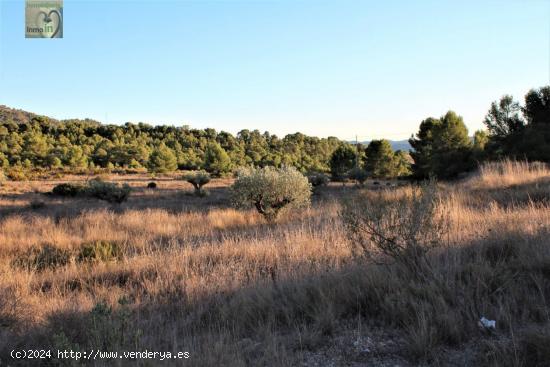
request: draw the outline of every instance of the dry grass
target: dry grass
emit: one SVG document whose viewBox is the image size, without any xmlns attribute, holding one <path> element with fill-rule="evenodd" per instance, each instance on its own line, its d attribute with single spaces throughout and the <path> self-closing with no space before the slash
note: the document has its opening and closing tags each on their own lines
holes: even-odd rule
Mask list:
<svg viewBox="0 0 550 367">
<path fill-rule="evenodd" d="M 340 198 L 354 195 L 358 190 L 338 185 L 321 188 L 309 209 L 295 212 L 273 224 L 266 223 L 255 212 L 232 210 L 227 199 L 228 180 L 215 180 L 207 186 L 211 194 L 203 199 L 191 195 L 192 185 L 168 177 L 155 180 L 160 186 L 155 191 L 144 188 L 151 179 L 145 176 L 109 177 L 116 181 L 127 182 L 136 189 L 127 203 L 112 205 L 92 199 L 60 199 L 36 193 L 47 191 L 61 181 L 6 183 L 0 207 L 0 363 L 15 363 L 6 354 L 12 347 L 42 347 L 121 350 L 190 351 L 189 365 L 206 366 L 268 365 L 277 366 L 313 365 L 320 358 L 321 364 L 346 365 L 357 363 L 379 366 L 398 360 L 404 365 L 420 363 L 451 364 L 443 348 L 452 348 L 473 359 L 462 358 L 460 365 L 498 365 L 499 361 L 517 361 L 509 365 L 539 365 L 549 338 L 532 331 L 548 327 L 550 320 L 547 300 L 550 295 L 550 207 L 543 195 L 550 196 L 550 188 L 539 184 L 548 178 L 548 170 L 521 163 L 508 162 L 482 168 L 481 174 L 466 183 L 442 186 L 443 199 L 438 209 L 449 214 L 450 227 L 443 246 L 428 253 L 434 277 L 419 283 L 397 264 L 379 267 L 355 256 L 355 244 L 350 242 L 340 218 Z M 46 245 L 68 252 L 68 263 L 37 269 L 15 266 L 17 260 Z M 80 262 L 77 255 L 84 244 L 102 240 L 120 246 L 123 256 L 117 260 Z M 397 341 L 390 351 L 375 345 L 369 353 L 343 348 L 330 349 L 342 339 L 345 346 L 374 336 L 379 327 L 391 334 L 380 337 Z M 481 315 L 497 320 L 497 332 L 489 335 L 479 331 L 476 324 Z M 383 193 L 391 199 L 407 195 L 409 188 L 393 188 Z M 540 200 L 524 199 L 525 192 L 536 192 Z M 45 207 L 31 207 L 31 201 L 44 201 Z M 514 358 L 502 358 L 503 353 L 514 354 Z"/>
<path fill-rule="evenodd" d="M 502 161 L 487 163 L 481 166 L 479 172 L 479 176 L 472 180 L 478 186 L 486 189 L 495 188 L 503 188 L 515 185 L 519 185 L 527 183 L 532 183 L 541 179 L 548 180 L 550 177 L 550 167 L 544 163 L 531 163 L 524 161 L 503 160 Z"/>
</svg>

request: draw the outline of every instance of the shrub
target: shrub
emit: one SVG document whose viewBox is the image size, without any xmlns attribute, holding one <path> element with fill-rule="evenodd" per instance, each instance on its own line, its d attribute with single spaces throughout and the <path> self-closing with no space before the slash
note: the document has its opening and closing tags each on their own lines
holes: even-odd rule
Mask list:
<svg viewBox="0 0 550 367">
<path fill-rule="evenodd" d="M 363 254 L 375 259 L 380 259 L 380 255 L 389 257 L 404 265 L 416 274 L 421 274 L 425 268 L 426 262 L 425 254 L 432 248 L 441 245 L 448 228 L 448 216 L 441 212 L 437 206 L 440 200 L 435 182 L 431 182 L 418 187 L 413 187 L 409 190 L 396 193 L 385 190 L 374 193 L 363 193 L 358 195 L 351 201 L 345 202 L 341 215 L 348 234 L 353 243 L 358 245 Z"/>
<path fill-rule="evenodd" d="M 88 181 L 86 186 L 76 185 L 77 184 L 63 183 L 58 185 L 53 188 L 52 193 L 53 195 L 75 197 L 73 196 L 85 195 L 93 197 L 113 203 L 121 203 L 128 199 L 131 189 L 128 184 L 121 185 L 114 183 L 104 182 L 101 178 L 97 177 Z"/>
<path fill-rule="evenodd" d="M 363 185 L 368 178 L 369 176 L 367 171 L 358 167 L 351 169 L 348 175 L 349 178 L 356 181 L 359 185 Z"/>
<path fill-rule="evenodd" d="M 73 197 L 83 192 L 83 188 L 81 185 L 77 185 L 68 183 L 57 184 L 52 190 L 52 194 L 54 195 L 61 196 L 68 196 Z"/>
<path fill-rule="evenodd" d="M 309 204 L 311 193 L 311 186 L 306 177 L 292 167 L 285 167 L 278 169 L 271 167 L 266 167 L 262 168 L 250 168 L 242 169 L 238 172 L 236 180 L 232 187 L 232 194 L 234 203 L 238 207 L 242 207 L 253 205 L 257 210 L 261 214 L 269 221 L 275 221 L 282 210 L 291 207 L 301 207 Z"/>
<path fill-rule="evenodd" d="M 1 169 L 0 172 L 0 186 L 1 186 L 5 183 L 7 179 L 5 174 Z"/>
<path fill-rule="evenodd" d="M 23 181 L 27 179 L 27 176 L 25 172 L 21 166 L 15 166 L 8 169 L 7 174 L 8 178 L 14 181 Z"/>
<path fill-rule="evenodd" d="M 329 178 L 325 173 L 317 172 L 312 172 L 307 177 L 309 182 L 313 188 L 314 188 L 327 185 L 330 179 Z"/>
<path fill-rule="evenodd" d="M 41 271 L 47 269 L 52 269 L 66 265 L 70 259 L 70 253 L 68 250 L 60 249 L 50 245 L 46 245 L 40 248 L 36 247 L 33 247 L 15 258 L 12 263 L 13 266 L 23 268 L 30 271 L 31 270 Z"/>
<path fill-rule="evenodd" d="M 86 193 L 91 196 L 99 199 L 107 201 L 111 203 L 117 203 L 119 204 L 127 200 L 131 192 L 130 186 L 126 184 L 122 185 L 106 182 L 96 179 L 89 181 L 86 189 Z"/>
<path fill-rule="evenodd" d="M 34 210 L 37 210 L 45 207 L 46 206 L 45 202 L 38 200 L 34 200 L 30 202 L 29 207 Z"/>
<path fill-rule="evenodd" d="M 193 185 L 195 191 L 195 195 L 202 197 L 206 195 L 206 192 L 201 188 L 205 185 L 209 183 L 211 179 L 210 175 L 206 172 L 200 171 L 201 172 L 192 173 L 188 174 L 183 177 L 184 180 Z"/>
<path fill-rule="evenodd" d="M 129 307 L 132 302 L 126 295 L 119 298 L 116 306 L 109 303 L 104 299 L 98 302 L 90 311 L 85 319 L 87 324 L 85 337 L 88 339 L 89 345 L 102 346 L 107 349 L 112 350 L 130 347 L 139 341 L 143 331 L 135 324 L 131 308 Z"/>
<path fill-rule="evenodd" d="M 114 261 L 122 259 L 123 255 L 121 247 L 116 243 L 105 241 L 95 241 L 95 242 L 83 244 L 80 249 L 77 256 L 77 261 L 82 262 L 86 261 L 89 262 L 98 261 L 105 262 L 110 261 Z"/>
<path fill-rule="evenodd" d="M 147 184 L 147 188 L 150 189 L 156 189 L 157 187 L 157 183 L 155 182 L 150 182 Z"/>
</svg>

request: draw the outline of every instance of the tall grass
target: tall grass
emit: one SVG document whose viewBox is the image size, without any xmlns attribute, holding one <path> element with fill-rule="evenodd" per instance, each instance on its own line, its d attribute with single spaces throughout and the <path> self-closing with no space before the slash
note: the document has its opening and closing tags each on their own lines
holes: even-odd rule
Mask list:
<svg viewBox="0 0 550 367">
<path fill-rule="evenodd" d="M 535 184 L 546 177 L 539 167 L 522 163 L 506 162 L 482 169 L 474 186 L 471 181 L 455 185 L 439 185 L 436 206 L 412 207 L 414 187 L 394 188 L 376 194 L 338 186 L 324 187 L 310 208 L 295 212 L 275 224 L 265 223 L 255 212 L 230 209 L 225 206 L 226 184 L 212 183 L 212 195 L 203 199 L 177 194 L 164 181 L 157 190 L 139 191 L 117 209 L 94 201 L 48 199 L 41 211 L 7 210 L 0 222 L 0 363 L 15 364 L 6 355 L 14 347 L 38 347 L 122 350 L 134 349 L 191 351 L 189 365 L 206 366 L 285 366 L 325 364 L 342 365 L 357 363 L 374 365 L 406 360 L 411 364 L 449 365 L 458 352 L 463 366 L 544 366 L 547 360 L 550 287 L 550 206 L 547 201 L 515 200 L 536 190 L 539 195 L 550 195 L 550 188 Z M 410 244 L 405 225 L 414 225 L 417 216 L 428 213 L 422 230 L 442 243 L 421 254 L 429 269 L 423 277 L 414 276 L 414 268 L 388 259 L 388 254 L 373 253 L 370 259 L 357 256 L 358 237 L 350 241 L 348 222 L 342 221 L 341 211 L 349 210 L 354 220 L 380 220 L 386 237 L 401 233 L 400 244 Z M 116 244 L 117 255 L 113 261 L 78 261 L 82 249 L 94 243 Z M 55 266 L 17 266 L 17 262 L 41 248 L 48 248 L 48 260 L 57 253 L 63 254 L 63 261 L 52 260 Z M 0 204 L 26 208 L 25 200 L 32 200 L 36 194 L 24 193 Z M 477 327 L 481 316 L 496 320 L 497 330 L 490 332 Z M 430 223 L 432 215 L 446 216 L 446 229 Z M 368 353 L 356 346 L 359 340 L 371 340 Z M 352 198 L 346 210 L 338 202 L 338 198 Z M 123 366 L 137 361 L 119 361 Z"/>
<path fill-rule="evenodd" d="M 506 159 L 501 161 L 490 162 L 482 164 L 479 170 L 479 176 L 474 180 L 478 185 L 485 188 L 505 187 L 513 185 L 532 182 L 541 179 L 550 179 L 550 168 L 547 163 L 520 161 Z"/>
</svg>

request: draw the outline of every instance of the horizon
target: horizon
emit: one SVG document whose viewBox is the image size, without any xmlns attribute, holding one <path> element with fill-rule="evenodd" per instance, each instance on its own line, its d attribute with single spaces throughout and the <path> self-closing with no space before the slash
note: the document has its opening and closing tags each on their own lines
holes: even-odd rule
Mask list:
<svg viewBox="0 0 550 367">
<path fill-rule="evenodd" d="M 178 125 L 166 123 L 167 124 L 152 124 L 142 121 L 127 121 L 120 123 L 106 123 L 102 121 L 86 117 L 82 118 L 68 118 L 60 119 L 55 117 L 42 114 L 35 111 L 30 111 L 0 104 L 0 108 L 6 108 L 27 113 L 52 119 L 62 123 L 71 120 L 82 120 L 80 121 L 89 120 L 105 125 L 123 126 L 128 123 L 137 125 L 141 123 L 153 126 L 167 126 L 180 127 L 188 126 L 190 130 L 196 129 L 200 130 L 209 129 L 214 129 L 217 133 L 226 132 L 236 136 L 238 132 L 246 129 L 242 129 L 235 133 L 208 127 L 201 128 L 185 125 Z M 298 133 L 301 133 L 307 136 L 311 136 L 321 138 L 337 138 L 343 140 L 334 136 L 319 137 L 315 135 L 309 135 L 299 131 L 292 132 L 281 135 L 276 134 L 266 130 L 248 129 L 250 131 L 257 130 L 261 132 L 262 134 L 266 132 L 276 136 L 281 137 Z M 368 142 L 371 140 L 378 140 L 385 139 L 391 142 L 396 142 L 398 143 L 408 141 L 409 138 L 399 139 L 388 139 L 384 138 L 365 140 L 358 139 L 358 143 L 363 143 Z M 355 138 L 347 141 L 355 144 Z"/>
<path fill-rule="evenodd" d="M 548 84 L 550 6 L 544 2 L 501 1 L 467 2 L 440 4 L 434 1 L 418 1 L 413 4 L 396 0 L 384 3 L 348 1 L 343 2 L 235 1 L 209 2 L 183 1 L 145 2 L 141 1 L 89 2 L 64 0 L 64 38 L 53 40 L 28 40 L 23 35 L 24 3 L 0 0 L 0 104 L 57 119 L 88 118 L 107 124 L 123 124 L 127 122 L 208 128 L 235 133 L 244 129 L 266 131 L 281 136 L 297 132 L 320 137 L 334 136 L 343 140 L 368 140 L 384 138 L 395 141 L 404 140 L 416 133 L 420 122 L 427 117 L 439 117 L 451 109 L 463 117 L 471 135 L 483 126 L 482 121 L 492 102 L 509 93 L 521 102 L 527 90 Z M 100 27 L 95 18 L 86 15 L 96 13 L 102 14 Z M 108 6 L 109 13 L 101 13 L 101 6 Z M 134 20 L 146 19 L 145 25 Z"/>
</svg>

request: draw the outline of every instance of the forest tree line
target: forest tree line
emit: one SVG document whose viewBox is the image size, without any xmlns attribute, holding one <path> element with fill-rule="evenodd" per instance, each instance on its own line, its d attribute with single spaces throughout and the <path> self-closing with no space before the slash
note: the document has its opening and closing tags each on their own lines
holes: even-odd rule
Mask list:
<svg viewBox="0 0 550 367">
<path fill-rule="evenodd" d="M 484 122 L 487 129 L 476 131 L 471 138 L 462 118 L 451 110 L 440 118 L 429 117 L 421 122 L 418 131 L 409 141 L 413 148 L 412 152 L 394 151 L 388 140 L 373 140 L 367 145 L 355 145 L 333 137 L 319 138 L 297 133 L 280 138 L 267 132 L 242 130 L 236 135 L 211 129 L 194 129 L 164 125 L 154 126 L 143 123 L 127 123 L 123 125 L 105 125 L 93 120 L 57 120 L 23 111 L 0 106 L 0 167 L 10 175 L 10 171 L 60 169 L 74 171 L 123 169 L 127 171 L 164 173 L 179 170 L 204 170 L 214 175 L 223 176 L 242 166 L 293 166 L 303 173 L 318 172 L 331 173 L 333 179 L 389 178 L 407 176 L 421 179 L 430 177 L 453 178 L 476 167 L 481 161 L 510 158 L 550 162 L 550 86 L 529 91 L 522 104 L 508 95 L 491 104 Z"/>
<path fill-rule="evenodd" d="M 439 119 L 431 117 L 421 121 L 418 133 L 409 140 L 413 149 L 411 153 L 414 162 L 412 166 L 413 175 L 417 178 L 435 177 L 440 178 L 453 178 L 476 167 L 481 161 L 509 158 L 519 160 L 550 162 L 550 86 L 537 89 L 531 89 L 525 96 L 523 105 L 508 94 L 492 103 L 484 120 L 485 130 L 479 130 L 474 133 L 473 138 L 469 136 L 467 129 L 462 118 L 451 110 Z"/>
<path fill-rule="evenodd" d="M 312 171 L 330 171 L 329 162 L 332 154 L 343 142 L 334 137 L 324 138 L 310 137 L 300 133 L 288 135 L 281 139 L 267 132 L 243 130 L 236 135 L 211 129 L 192 129 L 165 125 L 153 126 L 142 123 L 127 123 L 123 125 L 104 125 L 94 120 L 66 120 L 60 121 L 3 107 L 0 111 L 0 164 L 4 169 L 20 166 L 24 168 L 66 168 L 75 170 L 92 168 L 148 170 L 152 172 L 169 172 L 177 170 L 205 170 L 214 174 L 225 174 L 241 166 L 293 166 L 303 172 Z"/>
</svg>

